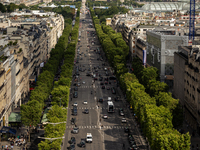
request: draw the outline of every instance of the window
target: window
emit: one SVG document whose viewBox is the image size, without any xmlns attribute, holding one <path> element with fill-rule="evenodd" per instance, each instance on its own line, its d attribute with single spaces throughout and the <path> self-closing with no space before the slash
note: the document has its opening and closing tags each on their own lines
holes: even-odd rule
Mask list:
<svg viewBox="0 0 200 150">
<path fill-rule="evenodd" d="M 160 62 L 161 58 L 161 56 L 160 52 L 158 52 L 157 57 L 158 62 Z"/>
</svg>

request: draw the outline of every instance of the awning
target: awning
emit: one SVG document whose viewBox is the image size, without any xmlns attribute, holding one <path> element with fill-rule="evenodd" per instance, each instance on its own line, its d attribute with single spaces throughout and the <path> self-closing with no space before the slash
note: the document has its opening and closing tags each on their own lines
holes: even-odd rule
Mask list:
<svg viewBox="0 0 200 150">
<path fill-rule="evenodd" d="M 16 134 L 16 130 L 9 127 L 3 126 L 1 130 L 0 129 L 0 133 L 10 133 L 15 135 Z"/>
<path fill-rule="evenodd" d="M 9 122 L 21 122 L 21 114 L 20 113 L 12 112 L 9 117 Z"/>
<path fill-rule="evenodd" d="M 31 82 L 35 81 L 36 76 L 34 75 L 33 75 L 29 77 L 29 81 L 33 81 Z"/>
<path fill-rule="evenodd" d="M 49 109 L 50 108 L 46 108 L 44 111 L 43 117 L 42 118 L 41 123 L 44 124 L 47 122 L 48 122 L 47 114 Z"/>
</svg>

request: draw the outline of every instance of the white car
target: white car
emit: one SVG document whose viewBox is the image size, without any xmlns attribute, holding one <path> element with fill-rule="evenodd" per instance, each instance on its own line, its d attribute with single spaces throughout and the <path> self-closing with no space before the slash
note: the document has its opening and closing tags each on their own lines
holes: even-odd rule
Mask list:
<svg viewBox="0 0 200 150">
<path fill-rule="evenodd" d="M 108 119 L 108 116 L 106 115 L 103 116 L 104 119 Z"/>
<path fill-rule="evenodd" d="M 84 101 L 83 104 L 86 105 L 87 105 L 87 101 Z"/>
<path fill-rule="evenodd" d="M 77 102 L 76 102 L 72 105 L 74 106 L 78 106 Z"/>
<path fill-rule="evenodd" d="M 122 118 L 121 122 L 124 123 L 126 123 L 127 122 L 125 118 Z"/>
<path fill-rule="evenodd" d="M 85 84 L 85 81 L 81 82 L 84 84 Z"/>
<path fill-rule="evenodd" d="M 107 68 L 104 68 L 104 71 L 107 71 Z"/>
</svg>

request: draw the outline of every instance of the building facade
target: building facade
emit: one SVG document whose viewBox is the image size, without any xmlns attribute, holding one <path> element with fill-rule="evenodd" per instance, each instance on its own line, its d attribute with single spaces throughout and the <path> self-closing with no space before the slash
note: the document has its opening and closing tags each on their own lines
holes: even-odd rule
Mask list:
<svg viewBox="0 0 200 150">
<path fill-rule="evenodd" d="M 199 134 L 200 134 L 200 87 L 199 83 L 200 77 L 200 71 L 199 73 L 200 67 L 200 52 L 199 48 L 195 47 L 192 47 L 180 46 L 178 52 L 175 53 L 174 62 L 174 96 L 179 99 L 184 111 L 184 116 L 187 123 L 191 126 L 193 130 Z"/>
<path fill-rule="evenodd" d="M 156 67 L 159 71 L 160 77 L 161 82 L 166 82 L 169 86 L 171 89 L 173 86 L 173 80 L 171 80 L 171 77 L 174 73 L 174 52 L 177 52 L 178 50 L 178 46 L 187 46 L 188 44 L 188 37 L 186 36 L 177 36 L 175 32 L 175 31 L 166 30 L 160 31 L 152 30 L 146 32 L 147 36 L 146 48 L 147 52 L 147 61 L 148 65 Z M 170 79 L 169 81 L 167 77 L 170 77 Z"/>
<path fill-rule="evenodd" d="M 64 19 L 61 14 L 56 16 L 45 19 L 38 24 L 21 24 L 15 27 L 7 27 L 7 35 L 1 35 L 5 39 L 8 44 L 1 46 L 0 53 L 0 95 L 3 99 L 0 100 L 0 126 L 8 126 L 9 122 L 9 116 L 12 111 L 23 103 L 26 96 L 30 93 L 31 87 L 31 83 L 37 80 L 38 75 L 41 73 L 41 64 L 45 64 L 48 59 L 49 59 L 50 55 L 51 49 L 55 47 L 56 44 L 64 29 Z"/>
</svg>

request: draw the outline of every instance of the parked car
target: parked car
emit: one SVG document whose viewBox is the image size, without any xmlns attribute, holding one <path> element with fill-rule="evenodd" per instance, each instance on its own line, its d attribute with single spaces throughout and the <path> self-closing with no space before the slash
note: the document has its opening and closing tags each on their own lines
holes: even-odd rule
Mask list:
<svg viewBox="0 0 200 150">
<path fill-rule="evenodd" d="M 78 103 L 76 102 L 72 105 L 74 106 L 78 106 Z"/>
<path fill-rule="evenodd" d="M 102 89 L 105 89 L 105 86 L 103 84 Z"/>
</svg>

